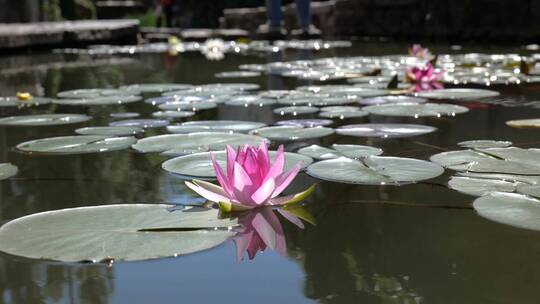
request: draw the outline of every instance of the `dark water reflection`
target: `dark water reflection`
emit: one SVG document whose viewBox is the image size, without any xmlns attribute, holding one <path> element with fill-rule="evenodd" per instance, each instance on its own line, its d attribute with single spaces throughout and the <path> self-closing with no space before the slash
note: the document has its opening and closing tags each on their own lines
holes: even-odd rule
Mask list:
<svg viewBox="0 0 540 304">
<path fill-rule="evenodd" d="M 537 303 L 537 287 L 540 283 L 540 234 L 497 224 L 483 219 L 470 210 L 395 206 L 379 202 L 401 202 L 444 206 L 449 205 L 464 206 L 474 198 L 445 189 L 449 173 L 429 182 L 399 187 L 355 186 L 321 182 L 306 208 L 314 215 L 317 226 L 308 225 L 303 231 L 287 221 L 282 221 L 288 252 L 288 259 L 268 250 L 252 261 L 236 262 L 233 241 L 209 251 L 172 259 L 117 264 L 112 267 L 38 262 L 0 254 L 0 303 L 212 303 L 216 302 L 257 303 L 301 303 L 305 302 L 342 303 Z M 27 127 L 0 128 L 0 162 L 9 161 L 19 166 L 21 172 L 14 178 L 0 182 L 0 222 L 41 211 L 97 204 L 183 202 L 193 199 L 180 180 L 159 169 L 164 156 L 123 151 L 100 154 L 61 156 L 30 156 L 14 152 L 11 148 L 23 141 L 51 136 L 72 135 L 75 128 L 109 124 L 109 113 L 124 111 L 140 112 L 147 118 L 154 109 L 143 102 L 121 106 L 91 107 L 46 106 L 20 110 L 0 108 L 0 116 L 51 112 L 86 113 L 95 117 L 91 121 L 71 126 L 33 128 Z M 183 54 L 177 57 L 162 55 L 140 55 L 121 60 L 104 57 L 97 59 L 63 55 L 40 55 L 0 58 L 0 91 L 6 96 L 22 90 L 51 95 L 67 89 L 115 86 L 143 82 L 166 82 L 203 83 L 228 81 L 212 77 L 217 72 L 236 70 L 239 64 L 264 62 L 271 60 L 306 58 L 314 54 L 289 53 L 286 57 L 228 56 L 224 61 L 208 62 L 200 54 Z M 320 144 L 343 143 L 367 144 L 383 148 L 386 155 L 405 156 L 424 159 L 444 149 L 455 149 L 456 142 L 473 139 L 492 139 L 509 140 L 523 147 L 540 147 L 540 141 L 535 131 L 508 128 L 503 123 L 510 119 L 539 117 L 540 110 L 525 108 L 505 108 L 497 106 L 485 108 L 472 107 L 470 112 L 450 119 L 411 119 L 376 117 L 345 120 L 339 124 L 369 122 L 410 122 L 436 126 L 440 131 L 429 135 L 399 140 L 360 139 L 335 136 L 312 142 Z M 191 119 L 236 119 L 255 120 L 271 123 L 277 119 L 268 108 L 246 110 L 221 106 L 217 109 L 201 113 Z M 405 52 L 405 45 L 363 44 L 354 48 L 317 54 L 321 56 L 375 54 Z M 540 89 L 534 86 L 518 87 L 500 88 L 507 97 L 534 100 L 540 96 Z M 299 83 L 289 79 L 259 77 L 236 82 L 256 82 L 268 89 L 292 88 Z M 288 191 L 297 193 L 316 181 L 301 174 Z M 146 135 L 164 133 L 159 129 L 148 131 Z M 287 149 L 298 148 L 299 144 L 288 144 Z"/>
</svg>

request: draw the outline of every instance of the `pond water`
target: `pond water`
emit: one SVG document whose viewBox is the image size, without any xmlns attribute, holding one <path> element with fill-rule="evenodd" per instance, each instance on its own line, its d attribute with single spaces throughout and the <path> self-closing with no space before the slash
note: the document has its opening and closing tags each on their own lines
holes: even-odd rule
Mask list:
<svg viewBox="0 0 540 304">
<path fill-rule="evenodd" d="M 202 252 L 174 258 L 117 263 L 110 267 L 99 264 L 68 264 L 27 259 L 5 254 L 0 254 L 0 302 L 9 303 L 281 303 L 537 303 L 540 278 L 540 233 L 496 223 L 483 218 L 468 207 L 475 198 L 447 188 L 448 179 L 453 173 L 448 171 L 432 180 L 397 187 L 344 184 L 322 181 L 301 173 L 287 192 L 300 192 L 313 183 L 319 184 L 305 206 L 317 222 L 302 229 L 282 220 L 288 250 L 285 258 L 270 250 L 238 263 L 233 241 Z M 0 108 L 0 116 L 55 113 L 89 114 L 91 120 L 71 125 L 0 127 L 0 163 L 11 162 L 19 167 L 19 173 L 14 177 L 0 182 L 0 222 L 5 223 L 16 218 L 43 211 L 107 204 L 158 203 L 184 203 L 194 196 L 182 185 L 184 180 L 161 169 L 161 163 L 171 157 L 165 155 L 124 150 L 93 154 L 59 155 L 29 155 L 14 151 L 14 147 L 23 142 L 47 137 L 75 135 L 78 128 L 107 125 L 117 119 L 109 114 L 120 112 L 138 112 L 141 118 L 151 118 L 157 108 L 141 101 L 119 105 L 77 106 L 50 104 L 18 110 L 11 107 Z M 129 56 L 58 54 L 28 54 L 0 58 L 0 86 L 2 94 L 8 96 L 20 91 L 29 91 L 36 95 L 54 96 L 61 91 L 84 88 L 113 87 L 135 83 L 183 83 L 196 84 L 236 82 L 257 83 L 264 89 L 290 89 L 315 82 L 266 75 L 250 78 L 214 78 L 215 73 L 237 70 L 243 64 L 337 56 L 404 54 L 407 48 L 404 44 L 380 43 L 355 43 L 353 47 L 320 51 L 289 51 L 285 54 L 241 55 L 227 54 L 222 61 L 209 61 L 199 53 L 184 53 L 174 56 L 163 54 L 140 54 Z M 509 120 L 540 117 L 540 109 L 528 107 L 507 107 L 468 102 L 469 112 L 450 117 L 432 118 L 427 117 L 413 118 L 374 115 L 334 120 L 333 128 L 347 124 L 370 123 L 409 123 L 435 126 L 439 131 L 417 137 L 388 139 L 352 137 L 334 134 L 325 138 L 285 144 L 288 152 L 308 145 L 357 144 L 382 148 L 386 156 L 408 157 L 426 160 L 433 154 L 458 149 L 457 142 L 479 139 L 507 140 L 522 148 L 540 147 L 537 130 L 510 128 L 504 123 Z M 219 104 L 217 108 L 197 112 L 194 116 L 174 120 L 178 122 L 197 120 L 248 120 L 271 124 L 284 118 L 271 111 L 281 105 L 247 108 Z M 503 98 L 532 101 L 540 97 L 540 85 L 497 85 L 490 88 L 501 92 Z M 525 52 L 519 47 L 488 49 L 471 47 L 456 51 L 436 46 L 432 52 Z M 147 129 L 142 137 L 167 133 L 164 127 Z M 300 118 L 317 118 L 317 114 L 304 114 Z"/>
</svg>

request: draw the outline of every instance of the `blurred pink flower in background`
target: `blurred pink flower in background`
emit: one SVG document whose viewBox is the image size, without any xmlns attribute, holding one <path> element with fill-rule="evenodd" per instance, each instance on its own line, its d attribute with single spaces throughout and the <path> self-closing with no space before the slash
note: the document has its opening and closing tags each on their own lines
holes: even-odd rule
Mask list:
<svg viewBox="0 0 540 304">
<path fill-rule="evenodd" d="M 412 83 L 411 91 L 416 92 L 426 91 L 430 91 L 436 89 L 440 89 L 445 88 L 439 81 L 443 74 L 442 72 L 437 72 L 431 63 L 429 63 L 421 68 L 417 66 L 412 68 L 407 68 L 405 77 L 407 82 Z"/>
<path fill-rule="evenodd" d="M 415 57 L 422 59 L 430 60 L 433 56 L 429 50 L 428 48 L 424 48 L 419 44 L 413 44 L 409 49 L 409 55 Z"/>
</svg>

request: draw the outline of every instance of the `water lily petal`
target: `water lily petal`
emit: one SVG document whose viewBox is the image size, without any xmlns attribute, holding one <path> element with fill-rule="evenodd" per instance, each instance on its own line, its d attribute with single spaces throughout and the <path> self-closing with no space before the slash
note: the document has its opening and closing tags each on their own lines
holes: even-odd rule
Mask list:
<svg viewBox="0 0 540 304">
<path fill-rule="evenodd" d="M 297 163 L 291 170 L 287 172 L 283 173 L 277 177 L 275 183 L 276 183 L 274 193 L 273 191 L 272 198 L 273 198 L 279 195 L 290 184 L 299 172 L 301 168 L 301 163 Z"/>
<path fill-rule="evenodd" d="M 253 193 L 251 197 L 254 202 L 259 205 L 264 203 L 267 202 L 270 197 L 273 193 L 275 189 L 275 183 L 274 179 L 270 178 L 265 182 Z"/>
<path fill-rule="evenodd" d="M 265 180 L 271 178 L 272 178 L 276 179 L 279 175 L 283 173 L 284 167 L 285 162 L 284 147 L 283 145 L 280 145 L 277 151 L 275 159 L 273 163 L 267 173 L 265 177 Z"/>
<path fill-rule="evenodd" d="M 227 157 L 227 178 L 230 180 L 228 181 L 232 180 L 233 176 L 234 166 L 234 162 L 236 158 L 237 154 L 235 150 L 229 145 L 226 145 Z"/>
<path fill-rule="evenodd" d="M 238 162 L 234 162 L 233 187 L 233 191 L 235 195 L 236 200 L 244 204 L 254 204 L 253 200 L 251 199 L 252 189 L 253 182 L 249 176 Z"/>
<path fill-rule="evenodd" d="M 217 179 L 219 183 L 223 189 L 227 194 L 228 197 L 233 197 L 234 195 L 231 184 L 229 178 L 226 177 L 223 171 L 223 170 L 217 161 L 215 156 L 212 152 L 211 155 L 211 159 L 214 170 L 216 174 Z"/>
<path fill-rule="evenodd" d="M 208 200 L 217 203 L 221 201 L 226 202 L 230 201 L 226 194 L 221 187 L 208 183 L 205 182 L 199 185 L 194 184 L 186 180 L 185 184 L 187 187 L 194 191 Z M 199 183 L 203 181 L 196 182 Z M 212 187 L 208 186 L 212 185 Z"/>
<path fill-rule="evenodd" d="M 269 169 L 270 165 L 270 161 L 267 143 L 263 141 L 259 147 L 258 151 L 257 152 L 257 158 L 260 172 L 261 178 L 265 177 Z"/>
</svg>

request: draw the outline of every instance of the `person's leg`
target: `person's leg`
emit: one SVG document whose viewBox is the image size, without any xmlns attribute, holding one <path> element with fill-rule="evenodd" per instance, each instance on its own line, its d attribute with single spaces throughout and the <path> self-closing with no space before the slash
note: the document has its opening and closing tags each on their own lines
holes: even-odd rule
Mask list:
<svg viewBox="0 0 540 304">
<path fill-rule="evenodd" d="M 283 16 L 282 7 L 282 1 L 280 0 L 266 0 L 267 12 L 267 16 L 269 23 L 270 28 L 280 28 L 282 25 Z"/>
<path fill-rule="evenodd" d="M 311 23 L 311 19 L 310 0 L 296 0 L 297 15 L 298 17 L 300 27 L 304 29 L 307 29 Z"/>
</svg>

